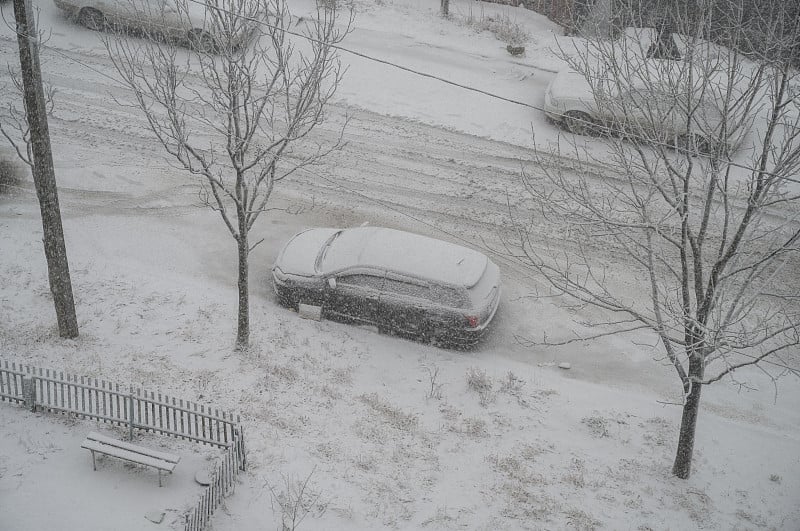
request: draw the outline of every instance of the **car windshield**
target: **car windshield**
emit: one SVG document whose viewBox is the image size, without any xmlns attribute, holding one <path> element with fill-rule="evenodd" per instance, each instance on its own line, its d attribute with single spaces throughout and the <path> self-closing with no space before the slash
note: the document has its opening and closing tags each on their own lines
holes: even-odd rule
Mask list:
<svg viewBox="0 0 800 531">
<path fill-rule="evenodd" d="M 315 268 L 318 272 L 325 257 L 333 242 L 333 241 L 344 231 L 340 230 L 331 235 L 322 247 L 315 261 Z"/>
</svg>

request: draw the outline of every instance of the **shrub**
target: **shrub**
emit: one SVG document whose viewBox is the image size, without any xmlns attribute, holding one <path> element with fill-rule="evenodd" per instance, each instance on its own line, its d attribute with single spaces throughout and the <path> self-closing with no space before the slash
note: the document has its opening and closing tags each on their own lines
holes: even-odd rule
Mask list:
<svg viewBox="0 0 800 531">
<path fill-rule="evenodd" d="M 485 407 L 494 400 L 495 396 L 492 379 L 487 375 L 485 370 L 469 367 L 466 372 L 467 386 L 478 394 L 481 406 Z"/>
<path fill-rule="evenodd" d="M 502 14 L 494 16 L 486 16 L 482 13 L 478 18 L 471 13 L 463 20 L 466 25 L 473 28 L 477 31 L 488 31 L 493 34 L 501 41 L 509 45 L 516 46 L 521 46 L 530 40 L 530 35 L 524 27 L 510 18 L 507 14 Z"/>
<path fill-rule="evenodd" d="M 296 531 L 307 516 L 318 518 L 322 517 L 330 504 L 322 498 L 322 491 L 316 489 L 310 482 L 315 469 L 304 479 L 299 479 L 288 476 L 283 476 L 283 485 L 277 487 L 267 483 L 272 499 L 272 509 L 280 511 L 281 523 L 280 529 L 284 531 Z"/>
<path fill-rule="evenodd" d="M 501 391 L 509 394 L 513 396 L 518 396 L 521 392 L 525 384 L 524 380 L 516 376 L 512 371 L 508 371 L 506 378 L 502 380 L 501 385 Z"/>
<path fill-rule="evenodd" d="M 387 401 L 375 393 L 365 394 L 358 397 L 360 401 L 367 405 L 384 417 L 387 422 L 396 428 L 405 431 L 415 431 L 418 425 L 418 419 L 416 414 L 403 412 L 402 410 L 392 405 Z"/>
<path fill-rule="evenodd" d="M 593 416 L 589 417 L 585 417 L 580 421 L 588 427 L 593 436 L 599 438 L 609 437 L 610 435 L 608 429 L 608 420 L 597 414 Z"/>
<path fill-rule="evenodd" d="M 461 433 L 474 438 L 480 438 L 488 436 L 488 432 L 485 420 L 477 418 L 465 418 L 462 423 L 463 427 Z"/>
</svg>

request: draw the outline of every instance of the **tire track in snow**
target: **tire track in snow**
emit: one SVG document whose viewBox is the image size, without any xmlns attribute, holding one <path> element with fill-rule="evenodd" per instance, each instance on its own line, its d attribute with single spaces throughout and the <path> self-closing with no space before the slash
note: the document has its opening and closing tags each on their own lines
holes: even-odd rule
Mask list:
<svg viewBox="0 0 800 531">
<path fill-rule="evenodd" d="M 329 107 L 329 119 L 309 137 L 312 142 L 329 143 L 337 140 L 342 124 L 349 118 L 344 137 L 347 144 L 342 151 L 334 153 L 317 173 L 339 184 L 332 184 L 312 173 L 305 173 L 282 183 L 279 190 L 295 196 L 312 195 L 341 208 L 373 209 L 377 206 L 385 206 L 406 214 L 408 219 L 416 219 L 477 243 L 476 236 L 481 235 L 500 247 L 497 235 L 510 236 L 509 206 L 518 207 L 524 192 L 520 176 L 524 167 L 538 185 L 546 187 L 536 153 L 531 149 L 438 127 L 401 117 L 383 115 L 337 102 Z M 102 196 L 88 191 L 65 191 L 93 208 L 115 209 L 138 208 L 150 203 L 155 213 L 163 205 L 173 208 L 190 208 L 197 204 L 196 196 L 197 184 L 166 162 L 163 149 L 150 133 L 145 120 L 136 108 L 121 106 L 119 102 L 131 101 L 131 93 L 109 78 L 115 75 L 112 63 L 106 55 L 79 51 L 45 49 L 47 77 L 57 89 L 57 103 L 53 129 L 56 137 L 76 147 L 72 157 L 59 162 L 68 165 L 93 154 L 100 145 L 116 154 L 113 165 L 149 170 L 160 182 L 147 182 L 143 192 L 104 192 L 115 201 L 103 203 Z M 555 224 L 547 222 L 537 211 L 526 211 L 535 217 L 533 240 L 543 244 L 554 239 L 564 241 Z M 576 170 L 576 160 L 563 156 L 539 154 L 549 164 L 566 171 Z M 605 166 L 589 165 L 589 176 L 599 179 L 615 178 Z M 1 52 L 9 53 L 10 40 L 0 39 Z M 88 69 L 65 61 L 62 54 L 86 65 Z M 431 233 L 429 225 L 422 230 Z"/>
<path fill-rule="evenodd" d="M 352 116 L 345 133 L 346 149 L 332 156 L 327 166 L 332 179 L 381 203 L 450 220 L 449 225 L 458 226 L 474 221 L 478 226 L 503 228 L 507 196 L 517 197 L 520 191 L 520 168 L 533 162 L 532 152 L 525 148 L 446 130 L 399 117 L 390 117 L 336 103 L 331 108 L 331 121 L 317 129 L 314 140 L 331 142 L 339 133 L 338 127 L 348 115 Z M 57 89 L 57 101 L 53 124 L 53 135 L 85 150 L 83 158 L 102 145 L 121 155 L 114 158 L 117 165 L 145 166 L 155 158 L 158 162 L 152 168 L 158 172 L 166 168 L 161 146 L 153 138 L 144 119 L 137 109 L 120 106 L 118 102 L 130 101 L 130 92 L 98 72 L 107 72 L 113 77 L 113 66 L 107 57 L 85 52 L 61 50 L 57 53 L 44 49 L 42 55 L 48 55 L 46 77 Z M 354 197 L 334 193 L 329 185 L 312 178 L 299 178 L 283 184 L 291 191 L 338 196 L 352 205 Z M 91 68 L 86 70 L 59 58 L 62 53 Z M 170 187 L 149 195 L 167 199 L 175 188 Z M 78 194 L 87 201 L 96 194 L 66 190 L 65 192 Z M 133 193 L 131 201 L 140 201 L 144 197 Z M 119 205 L 125 194 L 115 193 Z M 72 160 L 61 160 L 65 165 L 76 164 Z"/>
</svg>

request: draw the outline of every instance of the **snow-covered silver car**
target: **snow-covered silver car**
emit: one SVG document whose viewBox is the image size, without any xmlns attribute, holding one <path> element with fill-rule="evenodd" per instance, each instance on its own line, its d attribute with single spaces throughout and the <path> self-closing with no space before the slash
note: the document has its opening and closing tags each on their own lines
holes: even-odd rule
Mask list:
<svg viewBox="0 0 800 531">
<path fill-rule="evenodd" d="M 498 308 L 501 287 L 499 268 L 482 253 L 451 243 L 394 229 L 373 227 L 358 227 L 349 229 L 317 228 L 305 230 L 292 237 L 281 250 L 272 271 L 274 289 L 281 304 L 297 309 L 301 303 L 321 307 L 322 317 L 375 326 L 381 331 L 451 346 L 466 346 L 474 344 L 486 331 Z"/>
<path fill-rule="evenodd" d="M 630 139 L 671 145 L 702 152 L 713 152 L 723 144 L 730 153 L 739 147 L 749 126 L 741 122 L 737 112 L 723 112 L 725 95 L 728 90 L 725 69 L 704 71 L 681 60 L 644 58 L 635 59 L 606 70 L 597 69 L 588 76 L 569 69 L 559 72 L 545 90 L 544 111 L 546 116 L 575 134 L 619 133 Z M 736 98 L 738 89 L 734 87 L 731 93 Z"/>
<path fill-rule="evenodd" d="M 212 3 L 208 4 L 202 0 L 54 0 L 55 5 L 83 25 L 92 30 L 104 30 L 110 28 L 122 29 L 149 37 L 155 37 L 204 51 L 216 51 L 220 44 L 228 40 L 217 34 L 214 30 L 209 11 L 213 9 L 225 9 Z M 253 34 L 256 24 L 245 21 L 237 33 L 234 44 L 238 47 L 245 46 Z"/>
</svg>

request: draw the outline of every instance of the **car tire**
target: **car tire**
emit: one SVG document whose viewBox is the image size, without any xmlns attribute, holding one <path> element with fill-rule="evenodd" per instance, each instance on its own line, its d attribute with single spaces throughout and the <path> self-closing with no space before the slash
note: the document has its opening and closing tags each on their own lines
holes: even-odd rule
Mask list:
<svg viewBox="0 0 800 531">
<path fill-rule="evenodd" d="M 77 19 L 80 24 L 89 29 L 95 31 L 103 31 L 107 26 L 107 22 L 103 13 L 97 9 L 89 7 L 82 7 L 79 12 Z"/>
<path fill-rule="evenodd" d="M 189 30 L 187 35 L 190 48 L 198 52 L 205 53 L 215 53 L 218 47 L 213 35 L 199 28 L 196 28 Z"/>
<path fill-rule="evenodd" d="M 587 113 L 580 111 L 567 111 L 564 116 L 563 121 L 565 128 L 570 132 L 577 135 L 588 136 L 592 136 L 596 134 L 597 130 L 597 125 L 594 119 Z"/>
</svg>

